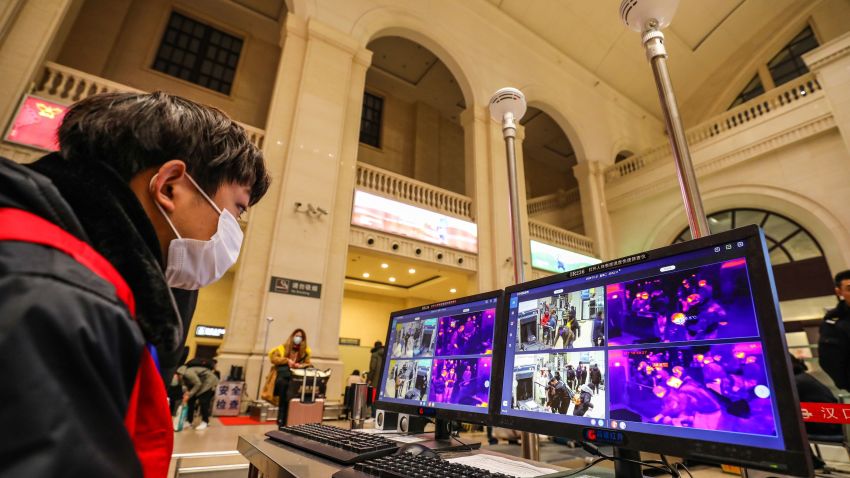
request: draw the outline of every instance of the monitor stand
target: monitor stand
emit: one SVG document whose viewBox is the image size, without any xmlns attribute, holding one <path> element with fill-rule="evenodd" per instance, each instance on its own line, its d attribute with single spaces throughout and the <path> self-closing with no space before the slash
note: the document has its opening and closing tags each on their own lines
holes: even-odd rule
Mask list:
<svg viewBox="0 0 850 478">
<path fill-rule="evenodd" d="M 457 440 L 452 438 L 452 421 L 436 418 L 435 423 L 434 440 L 428 440 L 416 443 L 436 451 L 466 451 L 478 449 L 482 446 L 480 442 L 475 442 L 464 444 Z"/>
<path fill-rule="evenodd" d="M 620 460 L 615 460 L 615 476 L 618 478 L 642 478 L 643 476 L 641 466 L 637 463 Z M 613 453 L 614 457 L 640 461 L 640 452 L 633 450 L 616 447 L 614 447 Z"/>
</svg>

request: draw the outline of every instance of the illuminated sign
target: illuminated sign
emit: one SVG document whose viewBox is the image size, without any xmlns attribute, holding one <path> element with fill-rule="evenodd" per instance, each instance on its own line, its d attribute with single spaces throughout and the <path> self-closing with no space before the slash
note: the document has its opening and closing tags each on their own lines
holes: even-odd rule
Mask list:
<svg viewBox="0 0 850 478">
<path fill-rule="evenodd" d="M 9 142 L 49 151 L 55 151 L 59 149 L 57 133 L 68 107 L 60 104 L 32 96 L 26 95 L 17 113 L 13 119 L 5 140 Z"/>
<path fill-rule="evenodd" d="M 578 269 L 602 262 L 598 259 L 532 240 L 531 247 L 532 267 L 543 270 L 555 273 L 560 273 Z"/>
<path fill-rule="evenodd" d="M 197 325 L 195 331 L 195 336 L 198 337 L 221 338 L 224 336 L 226 328 L 221 327 L 202 325 Z"/>
<path fill-rule="evenodd" d="M 351 225 L 359 226 L 472 253 L 477 253 L 477 224 L 456 218 L 357 190 L 355 194 Z"/>
</svg>

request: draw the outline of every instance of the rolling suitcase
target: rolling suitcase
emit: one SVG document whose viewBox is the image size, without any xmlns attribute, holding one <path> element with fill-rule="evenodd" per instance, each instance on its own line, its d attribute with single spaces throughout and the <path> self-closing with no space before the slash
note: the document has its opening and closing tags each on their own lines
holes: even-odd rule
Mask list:
<svg viewBox="0 0 850 478">
<path fill-rule="evenodd" d="M 291 426 L 312 423 L 321 423 L 323 418 L 324 399 L 316 399 L 317 383 L 319 371 L 313 368 L 313 383 L 309 401 L 306 397 L 307 381 L 308 376 L 305 372 L 305 378 L 304 383 L 301 388 L 301 398 L 294 398 L 289 401 L 286 425 Z"/>
</svg>

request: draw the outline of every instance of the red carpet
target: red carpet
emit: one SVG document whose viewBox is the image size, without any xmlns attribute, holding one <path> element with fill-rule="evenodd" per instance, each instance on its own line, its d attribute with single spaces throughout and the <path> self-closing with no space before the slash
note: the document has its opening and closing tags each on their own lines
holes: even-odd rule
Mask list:
<svg viewBox="0 0 850 478">
<path fill-rule="evenodd" d="M 226 417 L 223 416 L 219 417 L 215 417 L 225 426 L 248 425 L 274 425 L 275 421 L 270 421 L 262 422 L 255 420 L 249 416 L 244 416 Z"/>
</svg>

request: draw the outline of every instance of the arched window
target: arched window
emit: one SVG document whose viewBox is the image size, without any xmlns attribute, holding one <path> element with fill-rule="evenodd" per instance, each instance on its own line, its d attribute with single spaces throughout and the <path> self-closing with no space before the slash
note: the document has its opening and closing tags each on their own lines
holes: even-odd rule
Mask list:
<svg viewBox="0 0 850 478">
<path fill-rule="evenodd" d="M 717 233 L 752 224 L 759 225 L 764 232 L 780 300 L 787 300 L 828 295 L 831 293 L 831 275 L 820 244 L 806 229 L 791 219 L 775 212 L 759 209 L 741 208 L 721 211 L 708 215 L 710 233 Z M 691 239 L 690 231 L 686 226 L 672 243 L 684 242 Z"/>
<path fill-rule="evenodd" d="M 618 153 L 615 158 L 615 164 L 616 164 L 627 159 L 633 155 L 632 151 L 624 150 Z"/>
</svg>

